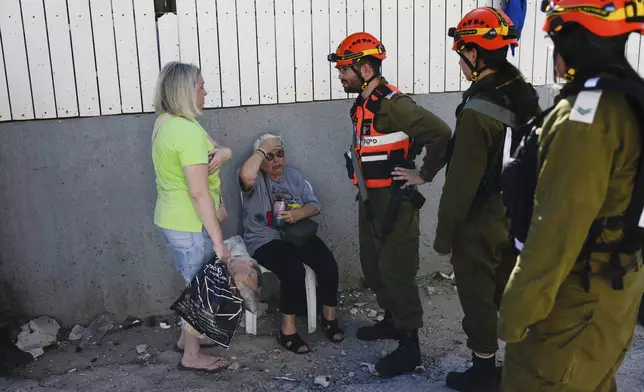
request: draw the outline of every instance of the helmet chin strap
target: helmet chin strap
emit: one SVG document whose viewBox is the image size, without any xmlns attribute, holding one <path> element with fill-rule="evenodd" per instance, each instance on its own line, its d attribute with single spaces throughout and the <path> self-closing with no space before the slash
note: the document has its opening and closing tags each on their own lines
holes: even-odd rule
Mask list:
<svg viewBox="0 0 644 392">
<path fill-rule="evenodd" d="M 489 68 L 485 65 L 482 67 L 478 68 L 474 65 L 472 63 L 462 52 L 461 50 L 457 50 L 458 54 L 468 67 L 470 68 L 471 72 L 470 80 L 475 83 L 479 78 L 482 72 L 488 69 Z M 478 62 L 478 56 L 477 58 L 477 64 Z"/>
<path fill-rule="evenodd" d="M 576 69 L 573 67 L 566 67 L 566 71 L 564 77 L 565 81 L 569 83 L 574 81 L 576 74 Z M 557 52 L 556 47 L 553 51 L 553 68 L 554 80 L 558 79 L 557 78 L 556 61 L 558 50 Z"/>
<path fill-rule="evenodd" d="M 375 73 L 370 79 L 366 80 L 365 79 L 360 71 L 356 68 L 354 64 L 353 63 L 350 67 L 358 77 L 360 79 L 361 83 L 361 90 L 364 91 L 366 90 L 370 82 L 379 76 Z"/>
</svg>

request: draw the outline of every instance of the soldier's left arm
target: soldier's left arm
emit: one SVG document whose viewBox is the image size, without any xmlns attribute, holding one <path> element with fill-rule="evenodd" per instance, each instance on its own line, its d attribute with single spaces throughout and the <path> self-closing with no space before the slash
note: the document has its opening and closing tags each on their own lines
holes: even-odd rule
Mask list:
<svg viewBox="0 0 644 392">
<path fill-rule="evenodd" d="M 397 94 L 389 99 L 383 99 L 379 113 L 376 116 L 374 125 L 379 132 L 388 133 L 402 131 L 425 146 L 426 151 L 420 171 L 420 175 L 423 180 L 430 182 L 444 165 L 444 156 L 448 142 L 452 134 L 448 125 L 433 113 L 418 105 L 408 96 L 403 94 Z"/>
<path fill-rule="evenodd" d="M 546 318 L 553 308 L 557 292 L 575 264 L 592 223 L 597 217 L 606 195 L 614 151 L 608 127 L 602 124 L 600 112 L 596 113 L 594 120 L 578 121 L 569 120 L 570 103 L 561 101 L 556 113 L 548 118 L 541 135 L 539 156 L 540 163 L 533 215 L 527 241 L 508 283 L 502 300 L 498 330 L 499 338 L 507 342 L 516 342 L 523 339 L 532 325 Z"/>
</svg>

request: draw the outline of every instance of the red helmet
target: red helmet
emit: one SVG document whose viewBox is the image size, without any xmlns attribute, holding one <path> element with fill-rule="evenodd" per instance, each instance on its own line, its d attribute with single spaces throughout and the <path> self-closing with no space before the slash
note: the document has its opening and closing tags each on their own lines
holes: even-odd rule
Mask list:
<svg viewBox="0 0 644 392">
<path fill-rule="evenodd" d="M 454 39 L 452 50 L 461 51 L 469 43 L 475 44 L 484 49 L 489 50 L 497 50 L 510 45 L 514 46 L 518 46 L 518 31 L 509 17 L 501 10 L 489 7 L 483 7 L 474 9 L 465 15 L 455 28 L 453 27 L 448 30 L 448 35 Z"/>
<path fill-rule="evenodd" d="M 362 58 L 368 56 L 372 56 L 383 61 L 386 57 L 386 51 L 383 44 L 371 34 L 364 32 L 357 32 L 346 37 L 337 48 L 336 52 L 328 55 L 328 61 L 332 62 L 336 62 L 336 68 L 339 68 L 357 63 Z"/>
<path fill-rule="evenodd" d="M 624 35 L 633 32 L 644 33 L 644 9 L 640 1 L 624 0 L 612 0 L 608 2 L 604 0 L 542 0 L 541 10 L 546 13 L 546 20 L 542 29 L 549 34 L 558 33 L 566 24 L 573 23 L 579 24 L 595 35 L 605 37 L 611 37 Z"/>
</svg>

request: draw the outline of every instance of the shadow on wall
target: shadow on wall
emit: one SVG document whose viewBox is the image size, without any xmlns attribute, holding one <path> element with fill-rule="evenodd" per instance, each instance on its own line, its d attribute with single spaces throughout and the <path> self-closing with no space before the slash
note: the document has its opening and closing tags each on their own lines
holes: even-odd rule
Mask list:
<svg viewBox="0 0 644 392">
<path fill-rule="evenodd" d="M 0 133 L 0 257 L 0 275 L 4 276 L 13 299 L 30 316 L 50 315 L 65 324 L 88 322 L 102 311 L 113 312 L 117 318 L 166 313 L 184 285 L 152 224 L 156 192 L 150 153 L 150 139 L 155 115 L 146 114 L 45 121 L 3 123 Z M 223 192 L 231 217 L 223 226 L 227 237 L 241 232 L 239 189 L 236 173 L 251 152 L 253 139 L 266 132 L 282 134 L 286 145 L 287 162 L 302 171 L 312 185 L 322 204 L 322 213 L 318 218 L 321 235 L 338 259 L 342 287 L 358 285 L 361 275 L 358 254 L 356 193 L 347 176 L 343 155 L 351 141 L 350 100 L 207 110 L 200 120 L 215 140 L 233 149 L 234 158 L 221 172 Z M 443 179 L 442 171 L 434 182 L 420 187 L 428 202 L 421 212 L 421 275 L 439 269 L 451 271 L 446 259 L 439 258 L 431 249 L 435 227 L 435 217 Z M 416 96 L 417 102 L 454 126 L 454 108 L 462 99 L 459 93 Z M 552 99 L 544 89 L 538 89 L 546 103 Z"/>
</svg>

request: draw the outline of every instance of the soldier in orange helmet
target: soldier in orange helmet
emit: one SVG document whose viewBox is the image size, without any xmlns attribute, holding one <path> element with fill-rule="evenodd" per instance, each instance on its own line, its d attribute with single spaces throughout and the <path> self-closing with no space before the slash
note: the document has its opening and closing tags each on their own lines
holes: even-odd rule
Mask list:
<svg viewBox="0 0 644 392">
<path fill-rule="evenodd" d="M 496 353 L 499 349 L 497 335 L 497 313 L 504 288 L 516 261 L 516 255 L 509 240 L 508 225 L 501 193 L 501 169 L 506 144 L 509 150 L 521 129 L 521 125 L 540 112 L 536 91 L 507 59 L 508 49 L 517 45 L 518 31 L 504 11 L 484 6 L 468 12 L 458 24 L 448 31 L 454 41 L 452 49 L 457 52 L 461 59 L 459 64 L 463 73 L 473 83 L 463 94 L 463 101 L 456 110 L 457 124 L 447 158 L 448 162 L 445 181 L 438 211 L 438 221 L 433 248 L 440 254 L 451 255 L 450 262 L 453 266 L 458 293 L 464 314 L 462 325 L 467 338 L 467 346 L 472 352 L 473 365 L 463 372 L 451 371 L 446 378 L 447 387 L 459 391 L 496 392 L 500 383 L 500 370 L 496 365 Z"/>
<path fill-rule="evenodd" d="M 416 187 L 430 181 L 443 166 L 443 157 L 451 132 L 447 124 L 429 111 L 419 106 L 409 97 L 387 82 L 380 73 L 381 63 L 387 57 L 384 45 L 369 33 L 359 32 L 346 37 L 336 51 L 328 56 L 328 60 L 335 63 L 345 92 L 359 94 L 350 112 L 353 124 L 351 150 L 346 156 L 349 177 L 359 191 L 359 225 L 360 257 L 363 273 L 370 288 L 375 292 L 379 304 L 385 311 L 385 319 L 372 326 L 358 328 L 357 337 L 362 340 L 395 339 L 399 341 L 398 349 L 377 362 L 376 369 L 381 376 L 390 377 L 414 371 L 421 363 L 418 330 L 422 325 L 423 314 L 416 279 L 419 263 L 419 211 L 425 200 Z M 415 168 L 414 159 L 424 146 L 427 150 L 421 170 Z"/>
</svg>

